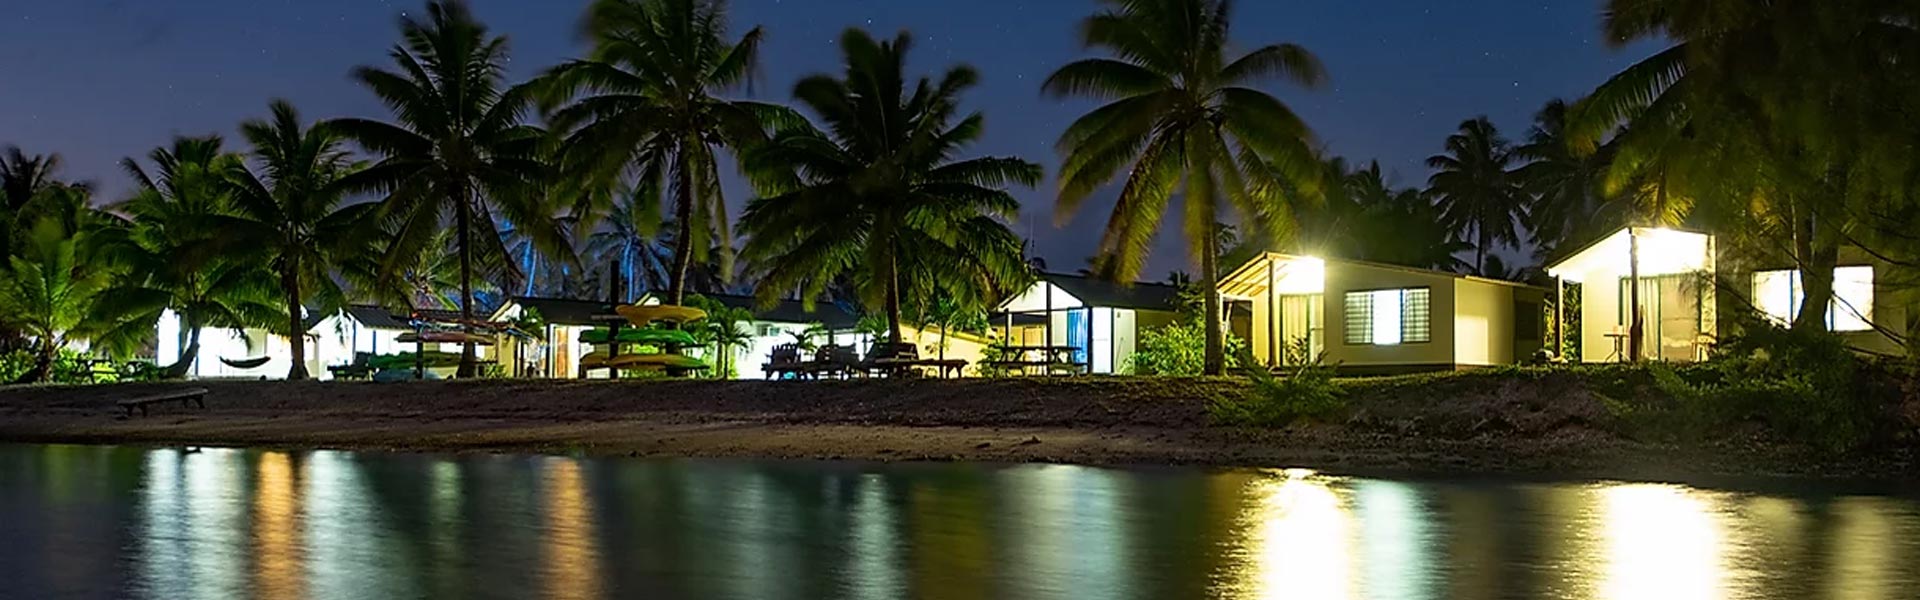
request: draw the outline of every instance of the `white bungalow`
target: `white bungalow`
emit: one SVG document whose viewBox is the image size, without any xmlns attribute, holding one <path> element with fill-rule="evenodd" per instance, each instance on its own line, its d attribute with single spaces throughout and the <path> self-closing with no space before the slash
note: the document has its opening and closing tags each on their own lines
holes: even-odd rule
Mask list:
<svg viewBox="0 0 1920 600">
<path fill-rule="evenodd" d="M 1255 358 L 1270 366 L 1290 366 L 1319 357 L 1328 365 L 1348 374 L 1383 374 L 1467 368 L 1514 363 L 1527 358 L 1541 346 L 1545 290 L 1524 284 L 1452 273 L 1369 262 L 1264 253 L 1221 279 L 1218 290 L 1227 301 L 1245 307 L 1252 316 L 1235 332 L 1247 340 Z"/>
<path fill-rule="evenodd" d="M 1177 309 L 1177 287 L 1165 284 L 1140 282 L 1128 286 L 1083 276 L 1041 272 L 1031 288 L 1002 302 L 989 318 L 999 337 L 1011 346 L 1070 348 L 1075 362 L 1086 366 L 1090 372 L 1098 374 L 1123 373 L 1134 352 L 1141 332 L 1173 323 Z"/>
<path fill-rule="evenodd" d="M 1714 291 L 1716 256 L 1714 237 L 1705 233 L 1664 228 L 1626 227 L 1579 249 L 1546 269 L 1555 279 L 1563 299 L 1566 282 L 1580 284 L 1577 345 L 1582 363 L 1622 362 L 1645 359 L 1694 362 L 1705 358 L 1717 330 Z M 1639 347 L 1633 346 L 1635 314 L 1640 325 Z"/>
<path fill-rule="evenodd" d="M 775 345 L 796 342 L 812 325 L 820 325 L 826 330 L 815 343 L 855 344 L 863 348 L 871 341 L 864 335 L 855 333 L 858 317 L 844 308 L 825 302 L 817 303 L 810 312 L 800 301 L 782 300 L 770 309 L 760 310 L 749 295 L 704 294 L 709 298 L 731 307 L 746 309 L 754 314 L 754 321 L 741 325 L 751 332 L 751 341 L 746 348 L 736 350 L 733 362 L 737 378 L 758 379 L 764 376 L 762 369 Z M 491 321 L 502 322 L 520 319 L 529 310 L 535 311 L 546 324 L 534 347 L 527 349 L 527 360 L 532 366 L 528 376 L 560 378 L 580 378 L 582 373 L 577 360 L 592 351 L 593 345 L 581 340 L 585 331 L 606 326 L 605 317 L 614 314 L 610 303 L 600 301 L 531 297 L 513 297 L 491 316 Z M 605 377 L 605 371 L 600 370 L 585 374 L 595 377 Z M 648 297 L 641 300 L 642 304 L 656 304 L 658 299 Z"/>
</svg>

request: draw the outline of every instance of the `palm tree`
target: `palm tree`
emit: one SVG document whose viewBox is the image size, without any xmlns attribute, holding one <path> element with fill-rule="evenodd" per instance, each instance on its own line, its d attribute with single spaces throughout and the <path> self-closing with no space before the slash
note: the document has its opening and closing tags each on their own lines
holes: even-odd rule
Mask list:
<svg viewBox="0 0 1920 600">
<path fill-rule="evenodd" d="M 884 311 L 890 342 L 900 343 L 904 293 L 933 290 L 958 296 L 991 295 L 1008 291 L 1028 276 L 1019 240 L 1003 222 L 1017 213 L 1019 202 L 1003 189 L 1006 184 L 1035 185 L 1041 177 L 1041 167 L 1017 158 L 993 157 L 952 160 L 980 136 L 985 119 L 978 113 L 959 115 L 959 95 L 977 82 L 977 73 L 965 65 L 950 68 L 937 82 L 924 77 L 913 83 L 903 71 L 911 39 L 905 31 L 889 42 L 879 42 L 862 30 L 849 29 L 839 38 L 846 65 L 844 79 L 814 74 L 795 85 L 794 96 L 826 124 L 827 131 L 801 125 L 780 132 L 768 145 L 748 157 L 763 196 L 749 203 L 740 224 L 751 235 L 742 253 L 761 274 L 758 300 L 769 304 L 788 291 L 800 289 L 802 301 L 810 303 L 846 274 L 866 304 Z"/>
<path fill-rule="evenodd" d="M 630 211 L 658 211 L 663 197 L 673 201 L 674 244 L 668 271 L 665 302 L 683 303 L 689 267 L 718 242 L 723 273 L 731 270 L 732 255 L 725 201 L 721 193 L 718 154 L 724 150 L 735 151 L 763 140 L 762 119 L 783 111 L 766 105 L 717 97 L 747 82 L 755 67 L 763 31 L 754 27 L 732 42 L 727 40 L 726 4 L 720 0 L 597 0 L 589 9 L 583 29 L 594 45 L 589 58 L 560 65 L 541 78 L 551 101 L 572 101 L 551 116 L 556 130 L 565 134 L 560 164 L 568 179 L 588 186 L 581 199 L 605 199 L 608 189 L 633 189 Z"/>
<path fill-rule="evenodd" d="M 1525 217 L 1525 196 L 1511 167 L 1517 158 L 1510 146 L 1485 116 L 1462 122 L 1457 133 L 1446 138 L 1445 153 L 1429 157 L 1426 164 L 1437 171 L 1429 179 L 1428 188 L 1442 212 L 1442 224 L 1459 233 L 1460 239 L 1473 240 L 1476 272 L 1485 274 L 1487 252 L 1496 244 L 1518 243 L 1517 220 Z"/>
<path fill-rule="evenodd" d="M 1621 216 L 1612 214 L 1619 206 L 1606 200 L 1601 183 L 1611 157 L 1611 146 L 1603 146 L 1595 152 L 1577 152 L 1566 121 L 1569 106 L 1564 100 L 1550 100 L 1536 115 L 1526 142 L 1513 150 L 1516 157 L 1527 162 L 1512 172 L 1531 198 L 1531 205 L 1527 211 L 1526 225 L 1530 236 L 1536 241 L 1536 254 L 1545 255 L 1566 244 L 1591 237 L 1620 226 Z"/>
<path fill-rule="evenodd" d="M 671 247 L 661 243 L 657 207 L 636 206 L 637 200 L 628 200 L 614 204 L 598 229 L 589 235 L 582 246 L 583 260 L 595 273 L 616 266 L 625 294 L 621 301 L 632 301 L 640 291 L 666 289 L 673 267 Z"/>
<path fill-rule="evenodd" d="M 1448 271 L 1464 271 L 1471 268 L 1458 258 L 1457 254 L 1466 250 L 1470 244 L 1456 240 L 1446 228 L 1437 225 L 1443 222 L 1442 211 L 1417 189 L 1392 187 L 1387 181 L 1378 162 L 1374 160 L 1365 167 L 1345 172 L 1336 171 L 1341 185 L 1330 187 L 1326 206 L 1339 208 L 1345 212 L 1337 223 L 1320 227 L 1336 229 L 1344 234 L 1338 255 L 1357 259 Z"/>
<path fill-rule="evenodd" d="M 1604 33 L 1616 46 L 1653 39 L 1672 45 L 1616 74 L 1571 110 L 1568 119 L 1578 150 L 1591 151 L 1603 141 L 1616 147 L 1604 180 L 1605 192 L 1634 196 L 1635 221 L 1684 218 L 1696 206 L 1737 226 L 1722 228 L 1730 245 L 1791 260 L 1801 270 L 1805 301 L 1791 323 L 1796 330 L 1824 328 L 1840 245 L 1861 241 L 1861 224 L 1885 209 L 1912 204 L 1912 144 L 1915 68 L 1912 49 L 1920 45 L 1920 9 L 1909 3 L 1868 0 L 1790 0 L 1746 3 L 1717 0 L 1609 0 L 1605 5 Z M 1910 219 L 1895 226 L 1910 229 Z"/>
<path fill-rule="evenodd" d="M 271 121 L 253 120 L 241 124 L 242 134 L 251 144 L 266 178 L 241 165 L 229 170 L 237 216 L 228 232 L 246 240 L 247 246 L 259 249 L 279 278 L 281 293 L 285 300 L 287 333 L 291 348 L 290 380 L 307 379 L 303 322 L 306 299 L 320 298 L 337 307 L 343 295 L 330 273 L 348 247 L 340 241 L 353 237 L 374 203 L 339 208 L 344 194 L 336 183 L 354 168 L 337 135 L 325 126 L 304 127 L 293 105 L 281 100 L 271 103 Z"/>
<path fill-rule="evenodd" d="M 426 22 L 403 16 L 400 21 L 403 41 L 390 52 L 398 71 L 358 67 L 353 76 L 392 109 L 396 123 L 354 118 L 336 119 L 327 126 L 380 157 L 378 162 L 343 179 L 344 187 L 385 194 L 379 217 L 395 225 L 392 238 L 382 254 L 381 269 L 392 273 L 420 255 L 450 214 L 461 279 L 459 301 L 464 328 L 472 330 L 476 251 L 498 258 L 484 263 L 510 279 L 515 269 L 504 248 L 495 215 L 526 233 L 552 256 L 573 255 L 544 195 L 549 172 L 543 152 L 544 131 L 522 122 L 532 100 L 530 87 L 507 87 L 502 75 L 508 56 L 505 37 L 494 36 L 474 18 L 463 1 L 439 0 L 428 3 Z M 457 377 L 472 377 L 478 372 L 473 344 L 464 342 Z"/>
<path fill-rule="evenodd" d="M 95 255 L 100 245 L 94 244 L 88 229 L 67 229 L 59 219 L 43 218 L 25 232 L 19 253 L 10 257 L 0 285 L 0 319 L 33 339 L 34 365 L 11 383 L 32 383 L 45 380 L 50 374 L 56 353 L 72 339 L 92 333 L 99 301 L 108 290 L 113 275 L 106 262 Z"/>
<path fill-rule="evenodd" d="M 54 176 L 63 161 L 58 154 L 28 156 L 18 147 L 8 146 L 0 157 L 0 201 L 4 201 L 6 211 L 0 224 L 0 251 L 11 250 L 11 239 L 15 229 L 32 220 L 21 218 L 20 214 L 36 196 L 44 190 L 63 184 Z"/>
<path fill-rule="evenodd" d="M 459 295 L 462 289 L 462 273 L 457 251 L 449 251 L 454 239 L 454 229 L 442 229 L 432 234 L 420 253 L 391 268 L 382 265 L 379 257 L 354 257 L 350 253 L 338 267 L 342 276 L 350 285 L 354 296 L 368 299 L 388 308 L 404 310 L 426 309 L 445 310 L 460 310 Z M 389 244 L 393 234 L 389 232 L 373 246 L 383 247 Z M 484 291 L 488 285 L 483 279 L 475 288 L 475 292 Z"/>
<path fill-rule="evenodd" d="M 1112 58 L 1089 58 L 1066 64 L 1050 76 L 1042 89 L 1056 97 L 1086 97 L 1113 101 L 1077 119 L 1056 143 L 1064 156 L 1056 213 L 1063 218 L 1077 210 L 1083 200 L 1127 170 L 1125 182 L 1101 240 L 1096 271 L 1112 280 L 1131 281 L 1139 274 L 1164 209 L 1177 189 L 1182 193 L 1188 247 L 1201 268 L 1202 286 L 1212 286 L 1220 275 L 1215 240 L 1219 215 L 1230 206 L 1254 238 L 1288 231 L 1288 192 L 1316 193 L 1319 167 L 1308 128 L 1283 102 L 1253 86 L 1276 79 L 1312 89 L 1327 78 L 1318 58 L 1293 44 L 1266 45 L 1229 60 L 1230 3 L 1220 0 L 1101 0 L 1107 9 L 1084 20 L 1080 29 L 1082 44 L 1108 52 Z M 1205 303 L 1206 335 L 1205 373 L 1220 374 L 1224 366 L 1219 299 L 1209 294 Z"/>
<path fill-rule="evenodd" d="M 739 349 L 750 346 L 754 338 L 752 327 L 754 316 L 751 310 L 730 306 L 703 296 L 695 295 L 688 299 L 689 305 L 702 309 L 707 314 L 693 332 L 697 340 L 712 347 L 714 353 L 713 376 L 718 379 L 728 379 L 738 372 L 735 362 Z"/>
<path fill-rule="evenodd" d="M 135 329 L 150 332 L 164 311 L 171 310 L 182 320 L 182 351 L 176 363 L 163 369 L 165 377 L 185 376 L 198 354 L 203 327 L 242 328 L 276 323 L 279 307 L 274 305 L 274 278 L 260 257 L 244 248 L 223 227 L 235 217 L 233 187 L 226 177 L 235 169 L 244 167 L 240 157 L 223 151 L 220 137 L 177 138 L 167 147 L 157 148 L 148 154 L 155 168 L 151 173 L 134 159 L 123 159 L 122 165 L 139 185 L 135 195 L 114 207 L 128 217 L 126 237 L 109 246 L 108 253 L 127 275 L 119 279 L 103 303 L 109 313 L 126 316 L 111 335 L 136 336 Z"/>
</svg>

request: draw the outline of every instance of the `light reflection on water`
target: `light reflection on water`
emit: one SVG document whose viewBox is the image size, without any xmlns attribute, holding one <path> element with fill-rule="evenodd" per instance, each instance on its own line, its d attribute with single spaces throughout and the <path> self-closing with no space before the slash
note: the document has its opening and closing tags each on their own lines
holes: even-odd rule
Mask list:
<svg viewBox="0 0 1920 600">
<path fill-rule="evenodd" d="M 1653 484 L 1402 481 L 1325 476 L 1302 470 L 1105 469 L 1067 466 L 903 465 L 809 462 L 591 460 L 534 456 L 453 456 L 0 445 L 0 598 L 241 598 L 286 599 L 466 597 L 584 599 L 644 596 L 679 598 L 1506 598 L 1903 598 L 1920 591 L 1920 502 L 1911 496 L 1837 494 L 1813 483 L 1761 494 Z"/>
</svg>

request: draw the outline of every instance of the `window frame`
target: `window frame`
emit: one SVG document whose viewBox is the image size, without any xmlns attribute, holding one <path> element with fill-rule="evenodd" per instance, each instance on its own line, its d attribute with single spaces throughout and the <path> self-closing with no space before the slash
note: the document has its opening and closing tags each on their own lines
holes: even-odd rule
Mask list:
<svg viewBox="0 0 1920 600">
<path fill-rule="evenodd" d="M 1872 264 L 1838 264 L 1833 269 L 1833 295 L 1823 315 L 1823 326 L 1827 332 L 1844 334 L 1874 331 L 1874 307 L 1878 294 L 1878 271 Z M 1782 327 L 1789 326 L 1805 302 L 1803 268 L 1776 268 L 1772 269 L 1755 269 L 1748 275 L 1747 290 L 1752 307 L 1764 319 Z M 1762 275 L 1785 274 L 1788 298 L 1785 316 L 1775 315 L 1763 306 L 1759 288 Z M 1841 270 L 1863 269 L 1867 272 L 1865 306 L 1855 306 L 1849 298 L 1843 302 L 1841 295 Z M 1861 326 L 1852 326 L 1843 329 L 1838 327 L 1842 311 L 1847 311 L 1847 320 L 1860 322 Z"/>
<path fill-rule="evenodd" d="M 1343 345 L 1354 346 L 1390 347 L 1412 345 L 1429 344 L 1433 342 L 1433 317 L 1432 286 L 1428 285 L 1402 287 L 1381 287 L 1343 290 L 1342 297 Z M 1401 293 L 1401 311 L 1400 342 L 1388 344 L 1374 341 L 1372 326 L 1375 305 L 1370 295 L 1378 293 L 1396 291 Z M 1409 339 L 1409 322 L 1405 317 L 1407 302 L 1407 293 L 1415 291 L 1425 292 L 1425 325 L 1422 329 L 1423 337 L 1417 341 Z M 1353 341 L 1354 323 L 1353 315 L 1349 309 L 1349 297 L 1357 294 L 1368 295 L 1368 309 L 1366 333 L 1366 341 L 1360 342 Z"/>
</svg>

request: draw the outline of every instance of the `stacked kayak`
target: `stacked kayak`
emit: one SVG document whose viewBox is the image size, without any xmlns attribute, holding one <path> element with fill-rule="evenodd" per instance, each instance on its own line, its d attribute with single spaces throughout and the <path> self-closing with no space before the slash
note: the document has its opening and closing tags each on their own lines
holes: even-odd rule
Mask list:
<svg viewBox="0 0 1920 600">
<path fill-rule="evenodd" d="M 681 349 L 698 345 L 693 336 L 679 325 L 704 319 L 705 312 L 697 308 L 667 305 L 620 305 L 614 311 L 631 324 L 631 328 L 622 327 L 616 334 L 609 329 L 593 329 L 582 334 L 581 340 L 594 345 L 594 351 L 581 358 L 581 365 L 587 368 L 611 368 L 616 370 L 686 372 L 710 368 L 705 362 L 679 353 Z"/>
</svg>

